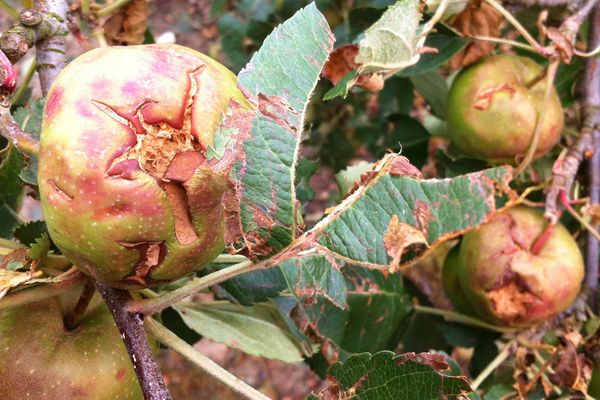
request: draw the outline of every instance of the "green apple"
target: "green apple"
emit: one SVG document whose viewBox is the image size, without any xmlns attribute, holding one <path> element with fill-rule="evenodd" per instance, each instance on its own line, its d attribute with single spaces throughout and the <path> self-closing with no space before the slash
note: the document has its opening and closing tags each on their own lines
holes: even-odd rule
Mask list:
<svg viewBox="0 0 600 400">
<path fill-rule="evenodd" d="M 8 400 L 142 400 L 143 396 L 130 360 L 117 328 L 107 307 L 99 301 L 89 307 L 79 325 L 72 330 L 67 330 L 63 322 L 65 311 L 73 306 L 72 301 L 65 301 L 65 295 L 7 309 L 0 310 L 0 399 Z"/>
<path fill-rule="evenodd" d="M 577 244 L 565 227 L 559 224 L 555 225 L 551 231 L 546 231 L 547 223 L 542 214 L 534 209 L 518 206 L 496 216 L 486 224 L 464 235 L 460 247 L 458 264 L 460 284 L 467 298 L 480 317 L 493 323 L 514 326 L 529 326 L 542 321 L 555 315 L 569 307 L 579 293 L 584 274 L 584 265 L 583 258 Z"/>
<path fill-rule="evenodd" d="M 514 163 L 516 158 L 524 156 L 532 140 L 537 120 L 544 106 L 545 79 L 540 79 L 544 68 L 528 58 L 508 55 L 499 55 L 486 58 L 479 62 L 462 70 L 454 80 L 450 90 L 447 105 L 448 133 L 453 144 L 468 156 L 486 160 L 492 163 Z M 549 151 L 559 140 L 563 127 L 563 110 L 556 91 L 553 87 L 546 106 L 535 157 L 540 157 Z"/>
<path fill-rule="evenodd" d="M 442 278 L 444 291 L 457 311 L 463 314 L 470 315 L 476 315 L 474 310 L 462 289 L 459 277 L 459 246 L 455 246 L 447 255 L 442 269 Z"/>
</svg>

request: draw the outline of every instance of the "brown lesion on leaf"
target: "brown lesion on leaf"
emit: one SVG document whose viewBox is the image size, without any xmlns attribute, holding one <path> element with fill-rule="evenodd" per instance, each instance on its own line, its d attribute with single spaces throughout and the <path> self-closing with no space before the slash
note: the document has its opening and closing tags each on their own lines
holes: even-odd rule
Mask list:
<svg viewBox="0 0 600 400">
<path fill-rule="evenodd" d="M 167 250 L 163 242 L 117 242 L 121 245 L 127 248 L 136 249 L 139 253 L 140 257 L 132 274 L 124 278 L 123 281 L 130 284 L 138 284 L 143 287 L 147 286 L 151 282 L 150 273 L 154 269 L 160 264 L 166 255 Z"/>
<path fill-rule="evenodd" d="M 383 237 L 384 245 L 389 256 L 393 258 L 390 264 L 390 272 L 394 273 L 400 268 L 402 257 L 409 248 L 416 245 L 423 245 L 427 246 L 427 241 L 422 231 L 410 225 L 400 221 L 397 215 L 393 215 L 390 220 L 388 227 Z"/>
<path fill-rule="evenodd" d="M 259 93 L 258 96 L 258 109 L 262 114 L 295 135 L 298 135 L 298 127 L 293 125 L 290 121 L 290 117 L 293 115 L 298 116 L 297 112 L 291 107 L 283 97 L 277 96 L 269 96 Z"/>
</svg>

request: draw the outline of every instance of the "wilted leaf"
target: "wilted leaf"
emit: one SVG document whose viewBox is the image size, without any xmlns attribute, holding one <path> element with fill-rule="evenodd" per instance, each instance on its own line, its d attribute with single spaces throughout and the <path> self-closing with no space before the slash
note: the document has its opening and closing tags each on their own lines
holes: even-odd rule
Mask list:
<svg viewBox="0 0 600 400">
<path fill-rule="evenodd" d="M 344 363 L 336 363 L 329 368 L 327 375 L 328 387 L 312 398 L 327 400 L 350 398 L 360 400 L 394 400 L 398 399 L 409 400 L 437 400 L 445 398 L 455 398 L 460 395 L 467 395 L 471 390 L 465 377 L 446 376 L 439 371 L 449 369 L 443 355 L 427 353 L 396 355 L 388 350 L 373 354 L 358 354 L 351 357 Z"/>
<path fill-rule="evenodd" d="M 361 176 L 366 173 L 372 170 L 374 164 L 362 161 L 357 164 L 350 166 L 343 170 L 339 172 L 335 175 L 336 180 L 340 189 L 340 193 L 344 196 L 351 192 L 352 187 L 360 182 Z"/>
<path fill-rule="evenodd" d="M 427 241 L 422 230 L 415 228 L 410 225 L 405 223 L 401 223 L 397 215 L 392 215 L 388 227 L 383 236 L 383 240 L 387 253 L 392 259 L 390 266 L 390 272 L 392 273 L 396 272 L 399 267 L 403 255 L 406 249 L 417 244 L 420 245 L 427 245 Z"/>
<path fill-rule="evenodd" d="M 419 55 L 418 42 L 420 38 L 419 31 L 419 25 L 421 17 L 419 0 L 401 0 L 389 7 L 379 20 L 365 32 L 365 38 L 359 42 L 359 53 L 355 60 L 361 67 L 361 72 L 374 72 L 399 69 L 409 66 L 417 62 Z"/>
<path fill-rule="evenodd" d="M 188 326 L 204 337 L 250 354 L 291 363 L 303 361 L 303 356 L 298 344 L 288 330 L 285 322 L 281 318 L 276 308 L 265 304 L 258 304 L 251 307 L 247 307 L 225 303 L 216 303 L 214 304 L 185 304 L 174 306 Z"/>
<path fill-rule="evenodd" d="M 476 36 L 499 37 L 503 18 L 491 5 L 485 2 L 473 1 L 462 12 L 455 17 L 451 24 L 456 29 L 463 34 L 467 36 Z M 494 42 L 475 40 L 466 46 L 466 48 L 455 55 L 450 61 L 451 68 L 456 69 L 460 67 L 469 65 L 490 54 L 496 45 Z"/>
<path fill-rule="evenodd" d="M 148 11 L 147 8 L 147 0 L 132 0 L 120 9 L 107 20 L 104 26 L 104 35 L 109 45 L 138 45 L 144 43 L 147 24 Z"/>
<path fill-rule="evenodd" d="M 4 297 L 9 290 L 16 287 L 29 283 L 33 280 L 42 276 L 42 271 L 37 271 L 33 272 L 29 271 L 23 272 L 13 271 L 6 269 L 0 269 L 0 298 Z"/>
</svg>

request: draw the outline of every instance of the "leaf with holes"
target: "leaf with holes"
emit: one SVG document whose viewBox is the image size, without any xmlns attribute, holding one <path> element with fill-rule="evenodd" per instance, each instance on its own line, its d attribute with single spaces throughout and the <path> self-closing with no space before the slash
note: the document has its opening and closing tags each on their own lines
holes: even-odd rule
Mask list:
<svg viewBox="0 0 600 400">
<path fill-rule="evenodd" d="M 443 374 L 442 371 L 450 370 L 443 354 L 423 353 L 418 354 L 412 353 L 397 355 L 388 351 L 383 351 L 372 355 L 367 353 L 353 356 L 343 363 L 339 362 L 331 366 L 327 373 L 328 387 L 317 395 L 312 395 L 309 399 L 352 398 L 358 400 L 393 400 L 397 399 L 410 400 L 436 400 L 467 395 L 471 390 L 465 377 L 456 377 Z"/>
</svg>

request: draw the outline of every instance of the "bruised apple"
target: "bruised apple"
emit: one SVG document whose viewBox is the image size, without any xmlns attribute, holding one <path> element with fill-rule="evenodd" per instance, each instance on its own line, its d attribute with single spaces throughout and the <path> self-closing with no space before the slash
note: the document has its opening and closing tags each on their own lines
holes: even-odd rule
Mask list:
<svg viewBox="0 0 600 400">
<path fill-rule="evenodd" d="M 524 156 L 532 140 L 537 120 L 544 105 L 545 78 L 543 79 L 543 67 L 528 58 L 508 55 L 497 55 L 485 59 L 461 71 L 454 81 L 449 93 L 447 108 L 448 133 L 454 145 L 468 156 L 486 160 L 492 163 L 512 163 L 516 158 Z M 540 157 L 549 151 L 559 140 L 563 127 L 563 111 L 556 90 L 552 88 L 539 136 L 535 157 Z"/>
<path fill-rule="evenodd" d="M 515 326 L 529 326 L 549 318 L 566 309 L 574 300 L 579 293 L 584 274 L 584 265 L 581 253 L 576 243 L 567 230 L 560 223 L 548 230 L 546 221 L 541 212 L 526 207 L 518 206 L 498 215 L 481 227 L 464 235 L 458 257 L 459 279 L 463 292 L 477 314 L 482 318 L 494 323 Z"/>
<path fill-rule="evenodd" d="M 147 45 L 143 46 L 99 48 L 86 53 L 69 64 L 56 79 L 47 97 L 42 128 L 39 167 L 39 184 L 43 210 L 52 239 L 67 258 L 89 275 L 116 287 L 133 289 L 170 281 L 200 268 L 224 249 L 224 214 L 222 199 L 227 183 L 227 173 L 218 169 L 210 157 L 223 115 L 233 108 L 249 108 L 249 104 L 236 84 L 236 77 L 221 64 L 196 51 L 175 45 Z"/>
<path fill-rule="evenodd" d="M 63 400 L 143 400 L 142 393 L 128 355 L 117 328 L 106 305 L 99 301 L 89 307 L 78 326 L 69 331 L 64 325 L 64 316 L 73 305 L 61 296 L 6 309 L 0 310 L 0 399 L 5 400 Z"/>
</svg>

